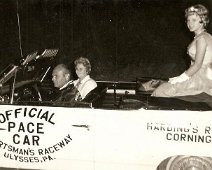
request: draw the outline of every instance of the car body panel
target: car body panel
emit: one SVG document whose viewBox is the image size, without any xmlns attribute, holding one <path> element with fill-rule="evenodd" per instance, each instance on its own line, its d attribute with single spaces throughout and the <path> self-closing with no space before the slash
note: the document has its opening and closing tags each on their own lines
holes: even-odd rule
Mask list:
<svg viewBox="0 0 212 170">
<path fill-rule="evenodd" d="M 153 170 L 165 159 L 171 156 L 180 155 L 189 155 L 201 157 L 210 156 L 212 153 L 210 149 L 212 128 L 210 119 L 212 111 L 202 111 L 150 110 L 143 109 L 135 110 L 109 110 L 85 108 L 52 107 L 40 106 L 24 106 L 4 105 L 1 108 L 0 122 L 1 129 L 0 146 L 1 154 L 0 161 L 2 167 L 30 169 L 59 169 L 63 170 L 68 169 L 85 169 L 90 170 L 117 169 L 136 170 L 140 169 Z M 32 135 L 39 136 L 39 140 L 33 144 L 31 139 Z M 37 122 L 41 124 L 37 131 L 30 133 L 31 130 L 36 127 Z M 31 152 L 22 153 L 20 149 L 31 150 Z M 27 134 L 29 141 L 23 139 Z M 65 145 L 60 147 L 62 141 Z M 188 138 L 189 135 L 195 138 Z M 14 148 L 19 149 L 15 152 Z"/>
<path fill-rule="evenodd" d="M 75 107 L 57 105 L 53 105 L 56 95 L 55 89 L 52 84 L 51 80 L 45 80 L 47 73 L 51 73 L 49 65 L 38 74 L 38 72 L 27 74 L 22 66 L 11 65 L 2 72 L 0 76 L 1 83 L 0 94 L 0 169 L 30 169 L 63 170 L 71 169 L 78 170 L 115 170 L 119 169 L 126 170 L 173 170 L 168 168 L 177 165 L 181 159 L 175 156 L 187 155 L 181 158 L 190 167 L 190 163 L 197 162 L 200 166 L 211 167 L 210 160 L 212 153 L 210 149 L 212 128 L 211 123 L 212 104 L 211 96 L 203 94 L 195 96 L 188 96 L 180 98 L 167 98 L 151 97 L 151 91 L 141 91 L 139 87 L 143 81 L 147 81 L 153 78 L 139 78 L 132 82 L 112 81 L 97 81 L 98 86 L 92 91 L 81 101 L 76 103 Z"/>
</svg>

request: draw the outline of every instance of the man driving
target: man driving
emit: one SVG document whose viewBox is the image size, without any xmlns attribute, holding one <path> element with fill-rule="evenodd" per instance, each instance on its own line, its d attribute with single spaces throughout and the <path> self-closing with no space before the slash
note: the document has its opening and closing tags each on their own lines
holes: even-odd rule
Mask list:
<svg viewBox="0 0 212 170">
<path fill-rule="evenodd" d="M 63 106 L 65 105 L 72 106 L 74 105 L 76 101 L 75 100 L 75 95 L 77 94 L 78 90 L 74 87 L 73 82 L 70 70 L 68 68 L 65 64 L 58 64 L 54 69 L 52 73 L 52 80 L 54 84 L 54 88 L 55 87 L 59 89 L 59 94 L 57 98 L 54 103 L 54 105 L 58 105 Z"/>
</svg>

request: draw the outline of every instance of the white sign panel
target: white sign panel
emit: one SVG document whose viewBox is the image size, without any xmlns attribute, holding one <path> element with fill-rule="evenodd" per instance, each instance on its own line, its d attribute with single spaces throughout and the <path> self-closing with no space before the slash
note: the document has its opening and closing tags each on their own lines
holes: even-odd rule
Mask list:
<svg viewBox="0 0 212 170">
<path fill-rule="evenodd" d="M 58 169 L 65 170 L 69 169 L 80 170 L 111 170 L 115 169 L 132 170 L 155 170 L 161 162 L 170 157 L 172 158 L 163 166 L 174 167 L 170 162 L 178 161 L 179 166 L 179 157 L 176 155 L 184 155 L 182 166 L 195 161 L 201 166 L 210 167 L 210 161 L 203 161 L 212 155 L 212 134 L 211 111 L 200 112 L 192 111 L 173 111 L 151 110 L 131 110 L 125 111 L 71 108 L 53 107 L 24 106 L 2 105 L 0 109 L 0 166 L 5 167 L 29 169 Z"/>
</svg>

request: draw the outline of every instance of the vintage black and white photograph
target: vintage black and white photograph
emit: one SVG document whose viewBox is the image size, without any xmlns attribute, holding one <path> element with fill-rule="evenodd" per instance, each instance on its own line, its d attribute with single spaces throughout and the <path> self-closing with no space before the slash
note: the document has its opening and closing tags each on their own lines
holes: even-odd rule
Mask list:
<svg viewBox="0 0 212 170">
<path fill-rule="evenodd" d="M 0 0 L 0 21 L 1 25 L 0 36 L 0 170 L 86 170 L 200 170 L 212 170 L 212 153 L 210 149 L 212 142 L 212 126 L 210 121 L 212 117 L 212 0 L 207 0 Z"/>
</svg>

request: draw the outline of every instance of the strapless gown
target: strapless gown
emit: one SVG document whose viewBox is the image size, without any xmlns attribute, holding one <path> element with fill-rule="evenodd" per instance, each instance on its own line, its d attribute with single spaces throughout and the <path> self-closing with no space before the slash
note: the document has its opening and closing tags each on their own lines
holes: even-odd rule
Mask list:
<svg viewBox="0 0 212 170">
<path fill-rule="evenodd" d="M 183 96 L 192 95 L 196 95 L 202 93 L 206 93 L 212 96 L 212 47 L 207 46 L 206 51 L 201 68 L 192 76 L 191 76 L 189 80 L 180 83 L 172 84 L 167 82 L 162 84 L 157 88 L 153 91 L 152 96 L 165 97 Z M 190 56 L 192 60 L 191 64 L 193 64 L 193 60 L 194 62 L 195 60 L 196 49 L 195 42 L 200 37 L 199 35 L 188 47 L 188 53 Z M 200 36 L 209 36 L 211 40 L 211 45 L 212 43 L 212 37 L 209 33 L 205 33 Z"/>
</svg>

